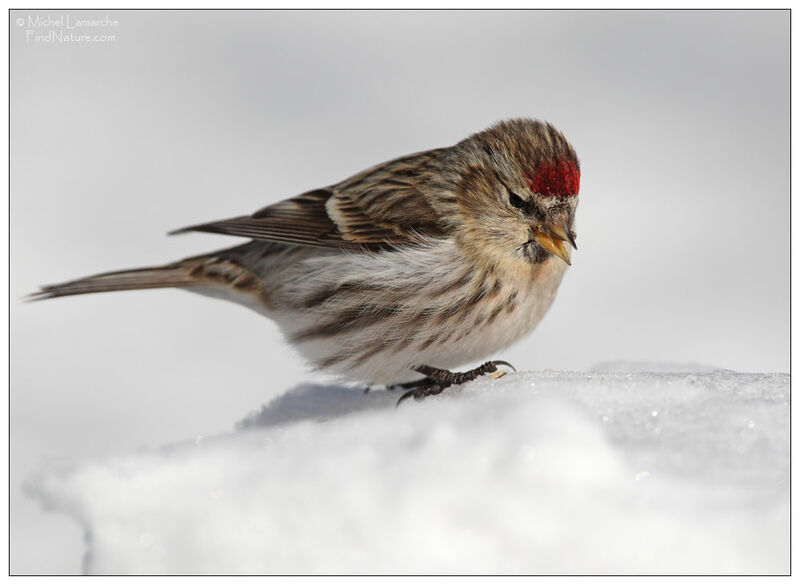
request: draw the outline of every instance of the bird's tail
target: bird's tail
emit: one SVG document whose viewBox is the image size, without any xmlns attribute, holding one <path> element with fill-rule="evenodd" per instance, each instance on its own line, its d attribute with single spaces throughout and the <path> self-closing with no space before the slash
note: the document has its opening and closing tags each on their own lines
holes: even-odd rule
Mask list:
<svg viewBox="0 0 800 585">
<path fill-rule="evenodd" d="M 58 284 L 41 286 L 40 290 L 28 296 L 28 300 L 41 300 L 73 295 L 103 292 L 158 288 L 201 286 L 202 282 L 191 274 L 191 269 L 179 263 L 164 266 L 107 272 L 90 276 Z"/>
<path fill-rule="evenodd" d="M 232 292 L 258 295 L 262 292 L 260 280 L 251 272 L 226 254 L 216 253 L 189 258 L 168 265 L 102 273 L 58 284 L 42 286 L 40 290 L 28 296 L 28 300 L 41 300 L 74 295 L 104 292 L 162 288 L 224 287 Z"/>
</svg>

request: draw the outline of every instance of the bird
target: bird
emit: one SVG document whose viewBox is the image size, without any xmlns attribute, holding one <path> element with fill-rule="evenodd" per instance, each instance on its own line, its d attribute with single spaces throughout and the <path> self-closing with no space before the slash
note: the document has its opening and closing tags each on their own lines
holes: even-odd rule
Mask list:
<svg viewBox="0 0 800 585">
<path fill-rule="evenodd" d="M 314 368 L 343 380 L 406 390 L 397 404 L 408 398 L 421 399 L 486 374 L 503 374 L 499 366 L 514 367 L 502 360 L 489 361 L 464 373 L 450 369 L 486 358 L 533 332 L 551 306 L 577 244 L 574 226 L 580 182 L 580 163 L 572 145 L 552 124 L 528 117 L 502 120 L 452 145 L 407 155 L 373 166 L 342 181 L 266 206 L 255 213 L 181 228 L 169 234 L 204 232 L 249 238 L 247 243 L 158 266 L 102 273 L 59 284 L 43 286 L 29 297 L 39 300 L 89 293 L 158 288 L 175 288 L 239 303 L 273 320 L 289 342 Z"/>
</svg>

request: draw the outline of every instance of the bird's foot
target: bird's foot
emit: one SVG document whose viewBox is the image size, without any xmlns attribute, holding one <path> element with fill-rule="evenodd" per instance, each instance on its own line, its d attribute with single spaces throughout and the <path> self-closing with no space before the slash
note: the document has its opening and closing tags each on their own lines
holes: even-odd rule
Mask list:
<svg viewBox="0 0 800 585">
<path fill-rule="evenodd" d="M 486 374 L 490 374 L 494 377 L 495 372 L 503 372 L 496 367 L 502 364 L 516 371 L 512 364 L 502 360 L 496 360 L 487 362 L 478 367 L 466 372 L 452 372 L 448 370 L 436 368 L 426 365 L 415 366 L 411 368 L 427 377 L 420 380 L 392 386 L 392 389 L 399 388 L 407 390 L 399 399 L 396 404 L 397 407 L 405 400 L 412 397 L 418 401 L 428 396 L 439 394 L 445 389 L 451 386 L 464 384 Z"/>
</svg>

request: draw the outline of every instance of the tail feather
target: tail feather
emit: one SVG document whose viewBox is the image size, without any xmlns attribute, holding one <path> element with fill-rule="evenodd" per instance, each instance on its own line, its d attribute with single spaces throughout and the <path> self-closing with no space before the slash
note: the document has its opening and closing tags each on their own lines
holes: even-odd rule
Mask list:
<svg viewBox="0 0 800 585">
<path fill-rule="evenodd" d="M 26 297 L 30 301 L 93 293 L 160 288 L 194 288 L 198 292 L 223 289 L 232 300 L 241 302 L 244 294 L 250 303 L 253 296 L 265 303 L 266 298 L 263 283 L 253 270 L 247 267 L 253 264 L 247 258 L 254 255 L 256 264 L 275 249 L 275 245 L 262 242 L 251 242 L 246 244 L 180 260 L 166 265 L 102 273 L 58 284 L 42 286 L 40 290 Z"/>
<path fill-rule="evenodd" d="M 41 300 L 73 295 L 104 292 L 159 288 L 203 286 L 204 281 L 193 274 L 192 268 L 197 267 L 196 263 L 189 265 L 185 262 L 163 266 L 108 272 L 58 284 L 42 286 L 40 290 L 28 296 L 27 300 Z"/>
</svg>

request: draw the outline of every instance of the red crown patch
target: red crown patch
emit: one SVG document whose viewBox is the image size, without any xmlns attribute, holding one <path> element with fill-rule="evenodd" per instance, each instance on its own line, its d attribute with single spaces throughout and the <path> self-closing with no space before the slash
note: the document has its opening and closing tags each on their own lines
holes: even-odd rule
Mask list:
<svg viewBox="0 0 800 585">
<path fill-rule="evenodd" d="M 535 193 L 547 197 L 553 196 L 564 197 L 577 194 L 580 186 L 580 172 L 573 161 L 562 159 L 552 159 L 541 163 L 537 173 L 528 175 L 528 186 Z"/>
</svg>

